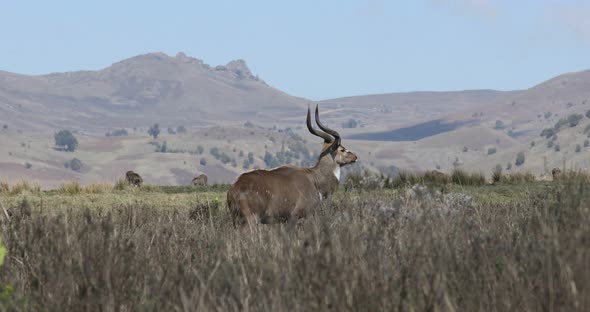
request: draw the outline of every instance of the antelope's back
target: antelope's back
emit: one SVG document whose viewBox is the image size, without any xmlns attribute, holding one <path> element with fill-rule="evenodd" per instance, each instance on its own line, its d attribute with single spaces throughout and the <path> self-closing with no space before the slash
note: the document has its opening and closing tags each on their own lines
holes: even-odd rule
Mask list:
<svg viewBox="0 0 590 312">
<path fill-rule="evenodd" d="M 229 207 L 239 205 L 240 201 L 247 200 L 253 205 L 258 206 L 266 206 L 271 205 L 274 201 L 295 202 L 299 197 L 308 193 L 314 193 L 314 184 L 307 168 L 300 168 L 288 166 L 285 166 L 270 170 L 259 169 L 247 172 L 239 176 L 228 192 L 227 197 Z"/>
</svg>

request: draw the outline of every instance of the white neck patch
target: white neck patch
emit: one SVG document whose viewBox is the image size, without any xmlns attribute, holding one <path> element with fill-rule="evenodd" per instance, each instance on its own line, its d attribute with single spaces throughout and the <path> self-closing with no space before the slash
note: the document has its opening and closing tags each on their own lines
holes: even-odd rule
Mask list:
<svg viewBox="0 0 590 312">
<path fill-rule="evenodd" d="M 338 180 L 340 180 L 341 170 L 340 166 L 338 165 L 334 170 L 333 172 L 335 176 Z"/>
</svg>

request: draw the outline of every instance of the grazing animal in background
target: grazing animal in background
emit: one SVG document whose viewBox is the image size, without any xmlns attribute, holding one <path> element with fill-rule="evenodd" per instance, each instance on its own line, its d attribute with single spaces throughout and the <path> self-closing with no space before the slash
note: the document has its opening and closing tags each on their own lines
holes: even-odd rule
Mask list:
<svg viewBox="0 0 590 312">
<path fill-rule="evenodd" d="M 312 128 L 310 110 L 307 111 L 307 127 L 310 133 L 325 140 L 317 163 L 311 169 L 285 165 L 271 170 L 260 169 L 247 172 L 240 175 L 227 193 L 227 204 L 234 221 L 234 226 L 238 223 L 252 225 L 258 223 L 269 223 L 277 221 L 296 220 L 305 217 L 309 211 L 319 206 L 322 200 L 329 198 L 338 188 L 341 171 L 341 167 L 353 163 L 357 160 L 357 156 L 341 145 L 341 138 L 338 132 L 328 128 L 321 123 L 319 117 L 318 107 L 316 105 L 315 118 L 317 125 L 322 131 Z"/>
<path fill-rule="evenodd" d="M 557 168 L 553 168 L 551 172 L 552 174 L 553 180 L 554 180 L 558 179 L 561 174 L 561 169 Z"/>
<path fill-rule="evenodd" d="M 208 177 L 204 174 L 202 174 L 192 179 L 192 184 L 196 186 L 198 185 L 202 186 L 206 186 L 207 184 Z"/>
<path fill-rule="evenodd" d="M 140 175 L 132 171 L 127 171 L 126 174 L 126 178 L 127 182 L 131 185 L 138 186 L 139 188 L 143 182 L 143 180 Z"/>
</svg>

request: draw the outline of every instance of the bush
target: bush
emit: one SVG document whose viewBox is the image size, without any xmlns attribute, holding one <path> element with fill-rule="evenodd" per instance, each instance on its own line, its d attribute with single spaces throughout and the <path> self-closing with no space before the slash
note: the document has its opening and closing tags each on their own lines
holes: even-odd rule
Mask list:
<svg viewBox="0 0 590 312">
<path fill-rule="evenodd" d="M 494 129 L 500 130 L 505 128 L 505 126 L 503 122 L 504 121 L 498 120 L 496 120 L 495 124 Z"/>
<path fill-rule="evenodd" d="M 570 127 L 574 127 L 578 125 L 580 120 L 583 119 L 584 116 L 580 114 L 573 114 L 568 116 L 568 122 Z"/>
<path fill-rule="evenodd" d="M 358 126 L 358 122 L 352 118 L 342 124 L 342 127 L 345 128 L 356 128 Z"/>
<path fill-rule="evenodd" d="M 116 129 L 109 132 L 105 135 L 107 136 L 128 136 L 128 133 L 126 129 Z"/>
<path fill-rule="evenodd" d="M 487 155 L 491 155 L 496 153 L 497 152 L 497 148 L 495 147 L 490 147 L 492 148 L 488 148 L 487 153 Z"/>
<path fill-rule="evenodd" d="M 26 162 L 25 165 L 24 165 L 26 169 L 31 169 L 32 168 L 32 164 L 28 162 Z"/>
<path fill-rule="evenodd" d="M 575 152 L 577 153 L 581 152 L 581 145 L 579 144 L 577 144 L 575 148 Z"/>
<path fill-rule="evenodd" d="M 464 152 L 468 152 L 468 147 L 466 146 L 463 147 L 463 152 L 466 153 Z"/>
<path fill-rule="evenodd" d="M 540 134 L 540 136 L 544 137 L 548 139 L 554 135 L 555 134 L 555 130 L 552 128 L 544 128 Z"/>
<path fill-rule="evenodd" d="M 201 155 L 204 151 L 204 147 L 200 145 L 198 145 L 196 150 L 199 155 Z"/>
<path fill-rule="evenodd" d="M 590 110 L 588 110 L 585 114 L 586 117 L 589 118 L 590 118 Z"/>
<path fill-rule="evenodd" d="M 167 151 L 167 141 L 164 141 L 161 146 L 160 151 L 162 153 L 166 153 Z"/>
<path fill-rule="evenodd" d="M 172 127 L 168 127 L 167 130 L 168 134 L 172 135 L 176 134 L 176 132 Z"/>
<path fill-rule="evenodd" d="M 64 163 L 64 167 L 67 169 L 71 169 L 78 172 L 80 171 L 82 167 L 82 163 L 79 159 L 75 158 L 74 158 L 69 161 L 67 161 Z"/>
<path fill-rule="evenodd" d="M 508 162 L 506 166 L 506 170 L 511 170 L 512 168 L 512 163 L 510 162 Z"/>
<path fill-rule="evenodd" d="M 179 134 L 185 133 L 187 132 L 186 128 L 182 125 L 181 125 L 177 127 L 176 132 Z"/>
<path fill-rule="evenodd" d="M 557 132 L 567 124 L 569 123 L 567 119 L 562 118 L 554 125 L 554 129 L 556 133 Z"/>
<path fill-rule="evenodd" d="M 560 150 L 560 146 L 561 145 L 557 144 L 554 146 L 554 150 L 557 152 L 561 151 Z"/>
<path fill-rule="evenodd" d="M 55 143 L 56 146 L 62 147 L 67 151 L 73 152 L 78 146 L 78 141 L 70 131 L 66 130 L 62 130 L 60 131 L 54 135 Z"/>
<path fill-rule="evenodd" d="M 590 145 L 590 141 L 587 139 L 586 139 L 583 144 L 584 147 L 588 147 Z"/>
<path fill-rule="evenodd" d="M 200 165 L 202 166 L 206 166 L 207 162 L 205 158 L 201 158 L 200 161 Z"/>
<path fill-rule="evenodd" d="M 492 173 L 492 181 L 495 183 L 497 183 L 501 181 L 502 177 L 502 166 L 499 164 L 497 164 Z"/>
<path fill-rule="evenodd" d="M 160 130 L 159 125 L 160 124 L 156 123 L 148 129 L 148 134 L 154 138 L 152 139 L 156 139 L 160 133 Z"/>
<path fill-rule="evenodd" d="M 524 152 L 519 152 L 517 155 L 516 160 L 515 162 L 516 166 L 520 166 L 524 164 L 525 162 L 525 156 Z"/>
</svg>

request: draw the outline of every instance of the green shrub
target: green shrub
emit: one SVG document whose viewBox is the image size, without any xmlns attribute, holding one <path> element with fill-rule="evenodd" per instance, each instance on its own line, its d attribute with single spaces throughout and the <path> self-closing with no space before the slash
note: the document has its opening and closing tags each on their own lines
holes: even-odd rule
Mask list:
<svg viewBox="0 0 590 312">
<path fill-rule="evenodd" d="M 67 151 L 73 152 L 78 146 L 78 141 L 70 131 L 66 130 L 62 130 L 57 133 L 54 136 L 55 141 L 55 145 L 59 147 L 62 147 Z"/>
<path fill-rule="evenodd" d="M 524 164 L 525 160 L 525 156 L 524 152 L 519 152 L 517 155 L 516 160 L 515 162 L 516 166 L 520 166 Z"/>
<path fill-rule="evenodd" d="M 583 119 L 584 116 L 580 114 L 573 114 L 568 116 L 568 122 L 570 127 L 574 127 L 578 125 L 580 120 Z"/>
<path fill-rule="evenodd" d="M 500 182 L 502 178 L 502 166 L 499 164 L 497 164 L 492 173 L 492 181 L 495 183 Z"/>
</svg>

